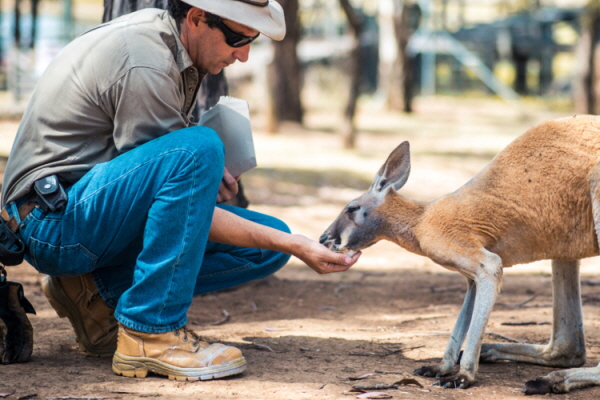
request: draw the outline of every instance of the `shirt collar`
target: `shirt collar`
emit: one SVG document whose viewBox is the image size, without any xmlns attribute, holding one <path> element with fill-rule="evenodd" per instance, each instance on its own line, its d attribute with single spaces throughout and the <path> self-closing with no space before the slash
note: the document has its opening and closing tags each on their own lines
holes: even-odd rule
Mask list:
<svg viewBox="0 0 600 400">
<path fill-rule="evenodd" d="M 182 43 L 175 19 L 171 17 L 166 10 L 163 15 L 164 20 L 168 25 L 171 30 L 175 40 L 177 48 L 177 52 L 175 55 L 177 64 L 180 72 L 182 72 L 188 68 L 193 66 L 191 58 Z"/>
</svg>

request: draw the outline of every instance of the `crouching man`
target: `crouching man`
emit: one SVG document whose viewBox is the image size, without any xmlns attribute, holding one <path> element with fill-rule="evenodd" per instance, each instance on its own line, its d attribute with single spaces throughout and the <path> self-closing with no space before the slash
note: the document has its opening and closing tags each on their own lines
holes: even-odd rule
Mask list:
<svg viewBox="0 0 600 400">
<path fill-rule="evenodd" d="M 58 54 L 40 79 L 21 122 L 5 173 L 3 204 L 26 248 L 26 258 L 38 271 L 50 275 L 43 280 L 43 290 L 60 317 L 69 317 L 81 348 L 90 355 L 113 356 L 113 371 L 120 375 L 143 377 L 150 371 L 176 379 L 205 380 L 233 375 L 244 371 L 247 363 L 238 348 L 204 342 L 186 326 L 186 314 L 194 295 L 219 290 L 274 274 L 293 254 L 319 273 L 345 271 L 358 259 L 331 252 L 320 244 L 301 235 L 290 234 L 286 224 L 275 218 L 244 209 L 219 204 L 237 193 L 237 180 L 224 167 L 224 148 L 216 132 L 193 124 L 190 119 L 200 83 L 206 74 L 215 74 L 236 61 L 244 62 L 249 58 L 250 43 L 261 34 L 280 41 L 286 32 L 282 7 L 272 0 L 170 0 L 168 10 L 146 9 L 122 17 L 93 29 L 76 39 Z"/>
</svg>

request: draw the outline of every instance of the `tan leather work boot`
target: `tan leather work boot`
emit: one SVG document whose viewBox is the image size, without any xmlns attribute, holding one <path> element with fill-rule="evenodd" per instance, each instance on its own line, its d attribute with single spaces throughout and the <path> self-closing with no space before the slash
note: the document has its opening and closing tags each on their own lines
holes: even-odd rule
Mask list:
<svg viewBox="0 0 600 400">
<path fill-rule="evenodd" d="M 112 369 L 116 374 L 131 377 L 145 378 L 149 371 L 157 374 L 164 375 L 173 380 L 206 380 L 225 377 L 243 372 L 246 368 L 246 361 L 239 349 L 221 344 L 209 344 L 203 341 L 192 331 L 185 327 L 168 333 L 147 333 L 135 331 L 119 324 L 118 346 L 113 358 Z"/>
<path fill-rule="evenodd" d="M 93 280 L 91 272 L 83 275 L 74 277 L 57 277 L 47 276 L 42 279 L 42 287 L 43 291 L 60 318 L 67 317 L 72 325 L 76 335 L 76 339 L 82 351 L 91 356 L 107 357 L 113 355 L 116 349 L 118 328 L 117 321 L 113 318 L 114 310 L 103 301 Z"/>
</svg>

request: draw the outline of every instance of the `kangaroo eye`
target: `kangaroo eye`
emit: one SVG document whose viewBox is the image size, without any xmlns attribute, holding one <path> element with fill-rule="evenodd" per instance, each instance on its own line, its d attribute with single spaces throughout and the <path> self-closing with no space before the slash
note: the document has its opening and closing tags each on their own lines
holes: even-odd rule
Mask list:
<svg viewBox="0 0 600 400">
<path fill-rule="evenodd" d="M 349 206 L 347 209 L 347 213 L 351 214 L 360 209 L 360 206 Z"/>
</svg>

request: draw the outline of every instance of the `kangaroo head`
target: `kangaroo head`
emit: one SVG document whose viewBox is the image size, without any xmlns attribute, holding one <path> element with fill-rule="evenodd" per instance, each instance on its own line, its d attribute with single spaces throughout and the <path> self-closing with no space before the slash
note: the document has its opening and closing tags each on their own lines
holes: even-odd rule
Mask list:
<svg viewBox="0 0 600 400">
<path fill-rule="evenodd" d="M 370 246 L 380 240 L 386 238 L 386 222 L 388 218 L 385 205 L 387 199 L 405 184 L 410 172 L 410 151 L 408 142 L 403 142 L 391 153 L 376 175 L 372 185 L 368 191 L 347 205 L 320 238 L 320 242 L 333 251 L 345 253 L 350 256 L 360 250 Z"/>
</svg>

